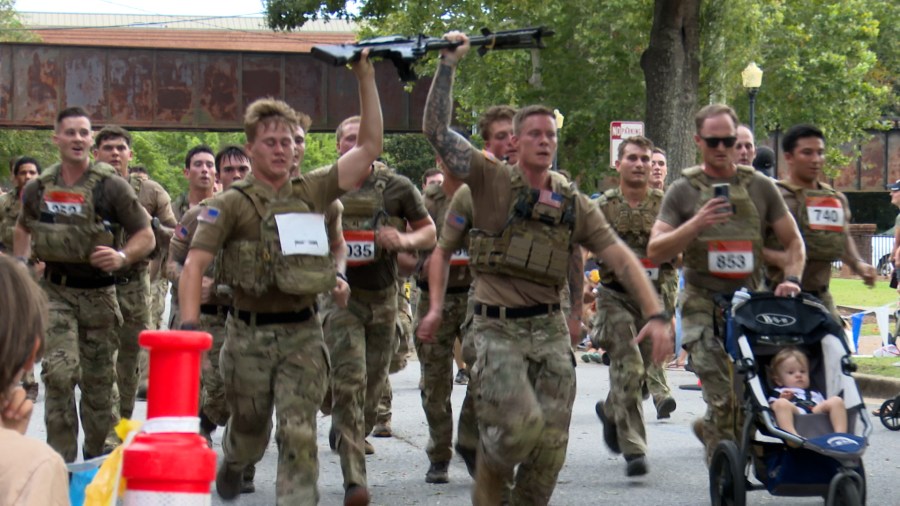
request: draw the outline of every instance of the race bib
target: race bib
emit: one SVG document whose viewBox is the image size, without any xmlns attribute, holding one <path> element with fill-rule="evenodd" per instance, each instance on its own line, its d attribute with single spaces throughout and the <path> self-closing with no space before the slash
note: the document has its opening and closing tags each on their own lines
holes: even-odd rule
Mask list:
<svg viewBox="0 0 900 506">
<path fill-rule="evenodd" d="M 330 250 L 325 223 L 324 215 L 315 213 L 284 213 L 275 215 L 275 219 L 282 251 L 284 256 L 297 255 L 327 256 Z"/>
<path fill-rule="evenodd" d="M 843 232 L 845 221 L 844 210 L 839 199 L 833 196 L 806 197 L 807 216 L 810 230 L 821 230 L 839 232 Z"/>
<path fill-rule="evenodd" d="M 649 258 L 641 258 L 640 261 L 644 269 L 646 274 L 650 280 L 655 281 L 659 280 L 659 267 L 651 262 Z"/>
<path fill-rule="evenodd" d="M 752 241 L 710 241 L 708 248 L 708 266 L 710 273 L 717 277 L 726 278 L 744 278 L 752 274 L 754 267 L 754 259 Z"/>
<path fill-rule="evenodd" d="M 450 264 L 458 266 L 464 266 L 469 264 L 469 256 L 467 248 L 462 248 L 457 250 L 451 255 Z"/>
<path fill-rule="evenodd" d="M 72 215 L 82 215 L 84 200 L 84 195 L 77 193 L 73 193 L 61 191 L 52 191 L 46 193 L 44 198 L 47 209 L 51 214 Z"/>
<path fill-rule="evenodd" d="M 374 231 L 344 231 L 343 234 L 345 242 L 347 246 L 347 265 L 355 267 L 372 263 L 375 259 L 375 250 Z"/>
</svg>

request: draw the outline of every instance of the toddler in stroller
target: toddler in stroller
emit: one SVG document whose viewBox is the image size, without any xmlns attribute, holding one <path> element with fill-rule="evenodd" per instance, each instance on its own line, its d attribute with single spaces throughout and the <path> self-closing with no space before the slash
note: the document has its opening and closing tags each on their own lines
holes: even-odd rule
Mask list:
<svg viewBox="0 0 900 506">
<path fill-rule="evenodd" d="M 719 301 L 726 313 L 726 348 L 734 363 L 735 386 L 742 394 L 743 422 L 737 441 L 720 441 L 710 463 L 710 492 L 713 505 L 727 504 L 739 506 L 745 504 L 748 484 L 746 472 L 751 468 L 761 485 L 752 485 L 751 489 L 764 488 L 776 496 L 822 496 L 828 506 L 865 504 L 865 476 L 862 459 L 871 429 L 863 401 L 851 373 L 854 368 L 842 329 L 818 300 L 806 294 L 794 298 L 778 297 L 770 293 L 751 293 L 739 291 L 730 302 Z M 799 399 L 815 399 L 819 404 L 813 407 L 804 402 L 795 403 L 787 400 L 793 394 Z M 810 407 L 814 412 L 801 415 L 797 403 Z M 796 378 L 779 377 L 774 371 L 794 372 Z M 782 394 L 779 388 L 792 394 Z"/>
<path fill-rule="evenodd" d="M 835 433 L 847 433 L 847 414 L 843 399 L 836 395 L 827 399 L 818 391 L 810 389 L 809 366 L 809 358 L 797 347 L 787 347 L 778 352 L 770 363 L 770 377 L 778 397 L 770 397 L 769 401 L 779 426 L 785 431 L 793 434 L 797 433 L 794 423 L 794 413 L 812 414 L 827 413 Z"/>
</svg>

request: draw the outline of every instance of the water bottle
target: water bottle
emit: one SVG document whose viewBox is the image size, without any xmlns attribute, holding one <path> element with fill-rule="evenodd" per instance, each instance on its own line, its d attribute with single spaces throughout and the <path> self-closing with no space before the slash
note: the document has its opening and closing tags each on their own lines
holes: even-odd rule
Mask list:
<svg viewBox="0 0 900 506">
<path fill-rule="evenodd" d="M 742 288 L 734 292 L 733 297 L 731 302 L 732 308 L 736 307 L 740 304 L 751 299 L 751 294 L 746 288 Z"/>
</svg>

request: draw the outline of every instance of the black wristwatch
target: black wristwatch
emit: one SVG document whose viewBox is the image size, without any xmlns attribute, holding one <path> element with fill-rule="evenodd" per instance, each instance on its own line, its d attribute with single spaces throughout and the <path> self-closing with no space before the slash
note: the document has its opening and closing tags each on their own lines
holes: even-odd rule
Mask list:
<svg viewBox="0 0 900 506">
<path fill-rule="evenodd" d="M 341 272 L 337 272 L 336 275 L 336 277 L 344 281 L 344 282 L 349 284 L 349 282 L 345 274 Z"/>
<path fill-rule="evenodd" d="M 784 282 L 790 282 L 795 284 L 798 286 L 802 287 L 801 283 L 801 279 L 797 276 L 787 276 L 784 278 Z"/>
<path fill-rule="evenodd" d="M 199 330 L 199 327 L 197 323 L 193 322 L 182 322 L 180 326 L 180 330 L 193 331 Z"/>
<path fill-rule="evenodd" d="M 658 320 L 664 323 L 671 323 L 671 316 L 664 311 L 651 315 L 645 318 L 646 322 L 648 323 L 653 320 Z"/>
</svg>

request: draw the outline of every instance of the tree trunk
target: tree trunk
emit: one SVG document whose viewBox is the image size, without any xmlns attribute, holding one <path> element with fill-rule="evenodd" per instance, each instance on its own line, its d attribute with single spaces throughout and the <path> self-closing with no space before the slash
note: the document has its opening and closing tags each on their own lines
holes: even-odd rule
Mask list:
<svg viewBox="0 0 900 506">
<path fill-rule="evenodd" d="M 668 170 L 667 184 L 680 177 L 682 169 L 695 165 L 696 151 L 692 137 L 695 131 L 693 118 L 697 108 L 700 62 L 700 34 L 699 21 L 701 0 L 655 0 L 653 24 L 651 31 L 649 45 L 641 57 L 641 66 L 644 72 L 646 87 L 646 135 L 658 146 L 667 151 Z"/>
</svg>

